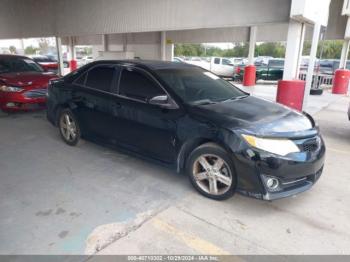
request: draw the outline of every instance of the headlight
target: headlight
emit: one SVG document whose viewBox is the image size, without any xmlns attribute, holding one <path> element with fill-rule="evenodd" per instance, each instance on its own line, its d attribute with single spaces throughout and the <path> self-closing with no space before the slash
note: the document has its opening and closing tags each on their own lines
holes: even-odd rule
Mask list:
<svg viewBox="0 0 350 262">
<path fill-rule="evenodd" d="M 22 88 L 10 86 L 9 86 L 4 85 L 0 86 L 0 91 L 7 92 L 21 92 L 23 89 Z"/>
<path fill-rule="evenodd" d="M 286 139 L 276 139 L 260 138 L 250 135 L 242 135 L 246 142 L 253 147 L 269 152 L 283 156 L 284 156 L 290 153 L 300 152 L 299 148 L 297 146 L 293 141 Z"/>
</svg>

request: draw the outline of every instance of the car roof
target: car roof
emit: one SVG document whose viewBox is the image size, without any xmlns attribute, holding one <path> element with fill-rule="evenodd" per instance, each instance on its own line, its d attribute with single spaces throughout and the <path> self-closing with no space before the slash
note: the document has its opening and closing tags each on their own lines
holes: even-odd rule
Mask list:
<svg viewBox="0 0 350 262">
<path fill-rule="evenodd" d="M 20 55 L 10 54 L 0 54 L 0 59 L 4 59 L 5 58 L 9 59 L 14 58 L 12 59 L 19 58 L 26 59 L 30 59 L 29 57 Z"/>
<path fill-rule="evenodd" d="M 100 60 L 92 62 L 91 64 L 96 64 L 94 65 L 100 64 L 113 63 L 117 64 L 126 65 L 130 64 L 135 66 L 144 67 L 145 67 L 152 70 L 169 69 L 191 68 L 196 68 L 197 66 L 185 63 L 180 63 L 168 61 L 150 60 L 132 59 L 134 60 Z"/>
</svg>

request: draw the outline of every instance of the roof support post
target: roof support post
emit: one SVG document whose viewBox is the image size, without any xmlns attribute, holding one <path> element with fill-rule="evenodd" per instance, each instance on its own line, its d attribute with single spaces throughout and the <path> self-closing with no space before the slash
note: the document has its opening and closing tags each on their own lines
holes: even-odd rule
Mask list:
<svg viewBox="0 0 350 262">
<path fill-rule="evenodd" d="M 348 39 L 346 40 L 344 40 L 341 53 L 341 57 L 339 65 L 340 70 L 341 69 L 346 69 L 347 59 L 348 58 L 349 50 L 350 40 Z"/>
<path fill-rule="evenodd" d="M 254 60 L 255 48 L 257 32 L 257 26 L 251 26 L 250 29 L 249 50 L 248 55 L 248 65 L 254 65 Z"/>
<path fill-rule="evenodd" d="M 303 110 L 305 109 L 307 105 L 313 78 L 314 70 L 314 68 L 316 60 L 317 51 L 319 40 L 321 28 L 321 24 L 317 21 L 314 25 L 313 32 L 311 48 L 310 52 L 310 56 L 307 73 L 306 79 L 306 83 L 304 93 L 303 106 Z"/>
<path fill-rule="evenodd" d="M 104 52 L 109 51 L 108 35 L 107 34 L 103 34 L 102 37 L 102 48 Z"/>
<path fill-rule="evenodd" d="M 58 71 L 59 75 L 62 75 L 63 77 L 64 72 L 64 68 L 62 52 L 62 47 L 61 38 L 56 36 L 55 38 L 56 44 L 57 53 L 58 63 Z"/>
<path fill-rule="evenodd" d="M 283 80 L 289 80 L 298 79 L 299 70 L 301 58 L 303 47 L 305 32 L 305 24 L 292 20 L 289 23 L 288 29 L 287 42 L 285 58 L 285 63 L 284 67 Z"/>
<path fill-rule="evenodd" d="M 165 61 L 166 59 L 166 31 L 161 31 L 161 40 L 160 38 L 161 42 L 160 40 L 161 49 L 160 47 L 161 53 L 161 60 Z"/>
<path fill-rule="evenodd" d="M 75 48 L 74 37 L 69 37 L 69 48 L 70 60 L 75 60 L 76 55 L 75 52 Z"/>
</svg>

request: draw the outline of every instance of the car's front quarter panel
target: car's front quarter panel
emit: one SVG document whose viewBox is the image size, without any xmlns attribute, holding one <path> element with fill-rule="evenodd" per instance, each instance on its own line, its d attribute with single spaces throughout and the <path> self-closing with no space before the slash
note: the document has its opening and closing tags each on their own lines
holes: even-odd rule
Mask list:
<svg viewBox="0 0 350 262">
<path fill-rule="evenodd" d="M 238 183 L 237 190 L 245 195 L 252 196 L 256 198 L 270 200 L 290 196 L 309 189 L 318 179 L 322 172 L 325 158 L 325 144 L 320 134 L 315 135 L 319 140 L 317 149 L 312 152 L 305 152 L 291 153 L 284 156 L 278 155 L 252 147 L 242 139 L 240 132 L 233 132 L 235 136 L 227 136 L 226 142 L 231 148 L 238 179 Z M 264 177 L 276 177 L 281 183 L 280 191 L 269 192 L 264 183 Z M 300 147 L 307 141 L 314 138 L 299 138 L 294 141 Z"/>
</svg>

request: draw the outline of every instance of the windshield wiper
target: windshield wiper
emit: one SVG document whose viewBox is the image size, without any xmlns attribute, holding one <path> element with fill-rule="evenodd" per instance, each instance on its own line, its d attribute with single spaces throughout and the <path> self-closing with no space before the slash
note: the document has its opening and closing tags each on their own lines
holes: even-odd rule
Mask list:
<svg viewBox="0 0 350 262">
<path fill-rule="evenodd" d="M 239 96 L 235 97 L 237 96 L 227 99 L 221 100 L 220 102 L 232 101 L 242 99 L 247 97 L 250 95 L 241 95 L 243 96 Z"/>
</svg>

